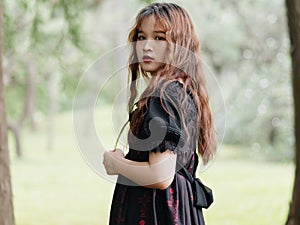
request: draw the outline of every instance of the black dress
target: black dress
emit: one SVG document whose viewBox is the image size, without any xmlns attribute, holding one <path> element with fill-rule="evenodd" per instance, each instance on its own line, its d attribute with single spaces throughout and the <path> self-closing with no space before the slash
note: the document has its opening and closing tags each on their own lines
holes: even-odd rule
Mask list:
<svg viewBox="0 0 300 225">
<path fill-rule="evenodd" d="M 118 181 L 115 188 L 110 215 L 110 225 L 204 225 L 202 213 L 198 219 L 197 210 L 193 205 L 193 197 L 191 185 L 184 177 L 176 172 L 172 183 L 167 189 L 163 190 L 147 188 L 133 183 L 123 176 L 119 175 Z M 191 110 L 193 107 L 193 101 L 191 95 L 186 101 L 188 106 L 184 114 L 185 123 L 189 133 L 189 137 L 184 131 L 180 114 L 176 108 L 180 102 L 184 101 L 184 95 L 182 85 L 178 82 L 171 82 L 164 91 L 163 106 L 159 94 L 159 88 L 154 96 L 149 98 L 147 110 L 142 124 L 139 130 L 138 138 L 145 139 L 151 135 L 149 128 L 149 121 L 156 121 L 156 125 L 167 130 L 162 140 L 152 140 L 148 146 L 149 150 L 142 149 L 138 150 L 135 144 L 129 142 L 129 151 L 125 158 L 139 162 L 148 161 L 149 151 L 159 151 L 163 152 L 167 149 L 174 151 L 177 155 L 177 169 L 184 165 L 193 175 L 195 173 L 198 162 L 198 157 L 195 151 L 196 147 L 196 114 L 195 110 Z M 165 109 L 169 112 L 168 114 Z"/>
</svg>

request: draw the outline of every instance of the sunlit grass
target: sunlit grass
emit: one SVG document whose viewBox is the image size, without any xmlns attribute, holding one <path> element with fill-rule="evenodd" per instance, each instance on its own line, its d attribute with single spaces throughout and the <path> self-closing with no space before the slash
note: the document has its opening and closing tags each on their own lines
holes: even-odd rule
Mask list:
<svg viewBox="0 0 300 225">
<path fill-rule="evenodd" d="M 256 224 L 267 225 L 272 224 L 285 224 L 291 192 L 293 173 L 293 166 L 290 164 L 282 164 L 258 162 L 243 159 L 227 160 L 222 160 L 221 156 L 203 175 L 206 182 L 210 184 L 214 191 L 215 195 L 215 202 L 206 214 L 208 224 L 241 224 L 245 225 Z M 224 155 L 226 150 L 224 147 Z"/>
<path fill-rule="evenodd" d="M 11 147 L 12 174 L 15 214 L 17 225 L 103 225 L 107 224 L 114 185 L 94 173 L 85 162 L 77 148 L 73 132 L 72 117 L 71 112 L 59 116 L 55 124 L 56 128 L 55 142 L 53 150 L 47 150 L 46 143 L 46 132 L 41 130 L 35 133 L 25 132 L 24 137 L 24 156 L 21 160 L 16 158 Z M 285 164 L 280 163 L 260 162 L 255 161 L 247 156 L 249 154 L 241 154 L 241 149 L 228 146 L 223 146 L 221 153 L 211 166 L 204 172 L 199 174 L 205 183 L 213 189 L 215 196 L 215 201 L 209 209 L 204 211 L 208 225 L 251 225 L 255 224 L 264 225 L 279 225 L 284 224 L 288 208 L 293 178 L 293 166 L 290 162 Z M 103 118 L 103 126 L 109 127 L 109 121 L 104 119 L 109 117 L 108 110 L 100 112 L 99 122 Z M 114 137 L 109 130 L 105 141 L 113 146 Z"/>
</svg>

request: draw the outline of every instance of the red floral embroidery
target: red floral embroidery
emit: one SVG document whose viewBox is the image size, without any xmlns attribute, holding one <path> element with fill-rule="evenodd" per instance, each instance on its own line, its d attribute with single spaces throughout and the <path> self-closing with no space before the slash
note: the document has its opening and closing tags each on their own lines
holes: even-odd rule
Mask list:
<svg viewBox="0 0 300 225">
<path fill-rule="evenodd" d="M 151 198 L 148 194 L 144 193 L 145 194 L 141 197 L 137 199 L 137 202 L 140 206 L 140 218 L 145 218 L 147 217 L 146 206 L 147 204 L 151 203 Z M 144 220 L 140 220 L 140 225 L 142 224 L 143 225 L 145 224 L 145 221 Z"/>
<path fill-rule="evenodd" d="M 173 194 L 174 192 L 173 188 L 170 188 L 169 192 L 171 193 L 169 194 Z"/>
</svg>

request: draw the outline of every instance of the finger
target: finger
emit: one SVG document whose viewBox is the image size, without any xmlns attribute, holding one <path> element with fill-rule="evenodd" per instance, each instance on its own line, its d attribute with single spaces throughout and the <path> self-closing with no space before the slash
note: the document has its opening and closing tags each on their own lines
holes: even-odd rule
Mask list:
<svg viewBox="0 0 300 225">
<path fill-rule="evenodd" d="M 123 151 L 120 149 L 115 149 L 115 151 L 117 151 L 123 154 Z"/>
</svg>

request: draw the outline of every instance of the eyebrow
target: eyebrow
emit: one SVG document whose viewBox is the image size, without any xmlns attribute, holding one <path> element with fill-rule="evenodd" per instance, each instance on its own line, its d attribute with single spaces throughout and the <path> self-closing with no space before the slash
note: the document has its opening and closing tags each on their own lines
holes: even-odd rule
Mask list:
<svg viewBox="0 0 300 225">
<path fill-rule="evenodd" d="M 163 31 L 157 30 L 159 31 L 154 31 L 154 33 L 161 33 L 165 34 L 167 32 Z"/>
<path fill-rule="evenodd" d="M 159 33 L 166 34 L 166 32 L 165 31 L 157 30 L 158 31 L 153 31 L 153 33 Z M 145 33 L 141 30 L 138 30 L 138 33 Z"/>
</svg>

